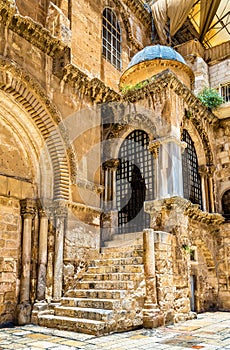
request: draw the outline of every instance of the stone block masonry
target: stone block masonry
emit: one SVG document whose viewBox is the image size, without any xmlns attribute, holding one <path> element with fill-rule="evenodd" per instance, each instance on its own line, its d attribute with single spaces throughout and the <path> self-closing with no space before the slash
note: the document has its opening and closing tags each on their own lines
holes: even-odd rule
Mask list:
<svg viewBox="0 0 230 350">
<path fill-rule="evenodd" d="M 19 269 L 18 271 L 20 257 L 21 231 L 20 208 L 19 201 L 15 199 L 0 196 L 0 272 L 0 324 L 5 322 L 14 321 L 16 305 L 17 305 L 18 297 Z"/>
</svg>

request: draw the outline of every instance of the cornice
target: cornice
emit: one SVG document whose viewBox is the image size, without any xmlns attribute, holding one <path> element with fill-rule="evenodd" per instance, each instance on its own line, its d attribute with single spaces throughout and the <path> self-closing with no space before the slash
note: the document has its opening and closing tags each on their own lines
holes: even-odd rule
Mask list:
<svg viewBox="0 0 230 350">
<path fill-rule="evenodd" d="M 176 76 L 170 69 L 167 69 L 162 72 L 153 76 L 152 78 L 148 79 L 148 82 L 149 83 L 138 89 L 130 90 L 122 97 L 123 101 L 129 102 L 133 103 L 146 98 L 151 95 L 158 94 L 162 91 L 167 87 L 174 91 L 178 96 L 181 96 L 188 106 L 190 112 L 195 114 L 204 120 L 208 121 L 208 123 L 213 125 L 218 122 L 218 118 L 206 107 L 202 103 L 192 92 L 192 91 L 187 88 Z"/>
<path fill-rule="evenodd" d="M 64 52 L 69 49 L 63 42 L 56 38 L 52 36 L 50 32 L 40 24 L 34 21 L 30 17 L 25 17 L 17 13 L 17 9 L 12 0 L 0 0 L 0 11 L 1 23 L 7 26 L 11 30 L 15 33 L 19 35 L 39 49 L 48 55 L 52 57 L 57 53 Z"/>
<path fill-rule="evenodd" d="M 143 3 L 139 0 L 123 0 L 124 4 L 126 4 L 135 14 L 141 21 L 145 26 L 149 26 L 151 22 L 151 17 L 147 10 L 144 8 Z"/>
<path fill-rule="evenodd" d="M 80 70 L 73 64 L 69 64 L 64 67 L 63 72 L 62 80 L 70 85 L 81 93 L 86 95 L 90 98 L 92 102 L 100 103 L 116 101 L 120 100 L 120 95 L 113 90 L 107 86 L 100 80 L 97 78 L 90 79 L 87 75 Z"/>
<path fill-rule="evenodd" d="M 185 213 L 191 220 L 198 221 L 205 224 L 210 225 L 218 225 L 218 226 L 224 223 L 225 220 L 222 215 L 221 215 L 217 213 L 211 213 L 205 212 L 200 209 L 199 210 L 199 206 L 191 203 L 187 208 L 186 207 Z"/>
</svg>

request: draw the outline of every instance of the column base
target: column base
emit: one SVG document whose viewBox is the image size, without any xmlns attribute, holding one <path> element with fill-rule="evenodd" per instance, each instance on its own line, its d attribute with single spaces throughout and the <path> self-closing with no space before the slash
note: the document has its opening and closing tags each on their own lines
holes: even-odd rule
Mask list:
<svg viewBox="0 0 230 350">
<path fill-rule="evenodd" d="M 32 308 L 30 303 L 28 302 L 22 302 L 22 303 L 18 305 L 16 310 L 17 320 L 17 324 L 20 325 L 25 325 L 30 323 L 31 321 L 31 312 Z"/>
<path fill-rule="evenodd" d="M 143 327 L 146 328 L 156 328 L 164 325 L 165 323 L 164 315 L 160 309 L 158 308 L 156 304 L 146 304 L 144 305 L 143 314 Z"/>
</svg>

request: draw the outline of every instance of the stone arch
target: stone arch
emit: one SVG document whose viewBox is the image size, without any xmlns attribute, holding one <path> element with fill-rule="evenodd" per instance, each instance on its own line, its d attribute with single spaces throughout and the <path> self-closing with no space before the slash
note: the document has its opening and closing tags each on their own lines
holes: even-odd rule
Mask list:
<svg viewBox="0 0 230 350">
<path fill-rule="evenodd" d="M 204 151 L 206 161 L 206 165 L 210 166 L 214 164 L 213 154 L 209 138 L 200 119 L 196 116 L 187 111 L 186 110 L 182 125 L 183 123 L 182 130 L 185 124 L 186 125 L 190 125 L 190 130 L 194 129 L 193 130 L 191 136 L 194 142 L 197 146 L 198 151 L 199 149 L 203 149 Z M 199 139 L 202 143 L 202 147 L 200 148 L 199 146 L 200 142 L 198 141 Z M 194 126 L 192 128 L 191 124 L 192 125 Z"/>
<path fill-rule="evenodd" d="M 61 119 L 56 110 L 52 105 L 39 85 L 28 75 L 27 75 L 13 63 L 3 59 L 0 62 L 0 89 L 13 99 L 18 104 L 30 115 L 31 119 L 36 126 L 43 138 L 50 157 L 53 169 L 53 198 L 66 200 L 69 199 L 70 193 L 70 180 L 75 178 L 76 170 L 74 163 L 74 157 L 72 149 L 68 143 L 68 138 L 63 125 L 61 123 L 60 125 Z"/>
<path fill-rule="evenodd" d="M 156 134 L 156 125 L 152 121 L 146 114 L 142 113 L 132 113 L 124 115 L 122 118 L 120 118 L 118 123 L 113 124 L 107 136 L 107 140 L 111 140 L 111 144 L 114 146 L 111 148 L 112 154 L 112 158 L 117 158 L 122 143 L 125 138 L 133 131 L 138 129 L 142 130 L 147 133 L 149 138 L 150 142 L 155 138 Z"/>
<path fill-rule="evenodd" d="M 193 123 L 189 122 L 191 121 L 187 119 L 184 121 L 183 128 L 183 129 L 187 130 L 194 144 L 196 150 L 198 162 L 198 165 L 206 165 L 207 157 L 207 156 L 204 149 L 202 141 L 198 132 Z"/>
</svg>

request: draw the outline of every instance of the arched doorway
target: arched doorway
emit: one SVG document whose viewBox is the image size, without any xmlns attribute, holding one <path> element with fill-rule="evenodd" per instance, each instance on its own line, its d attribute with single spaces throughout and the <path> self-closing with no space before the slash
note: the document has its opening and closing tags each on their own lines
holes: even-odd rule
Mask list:
<svg viewBox="0 0 230 350">
<path fill-rule="evenodd" d="M 118 229 L 119 233 L 136 232 L 142 231 L 144 228 L 149 227 L 149 214 L 144 212 L 144 201 L 153 199 L 153 185 L 154 181 L 153 162 L 153 157 L 148 149 L 149 139 L 148 134 L 141 130 L 135 130 L 127 136 L 121 146 L 119 153 L 119 165 L 116 177 L 116 193 L 118 213 Z"/>
</svg>

